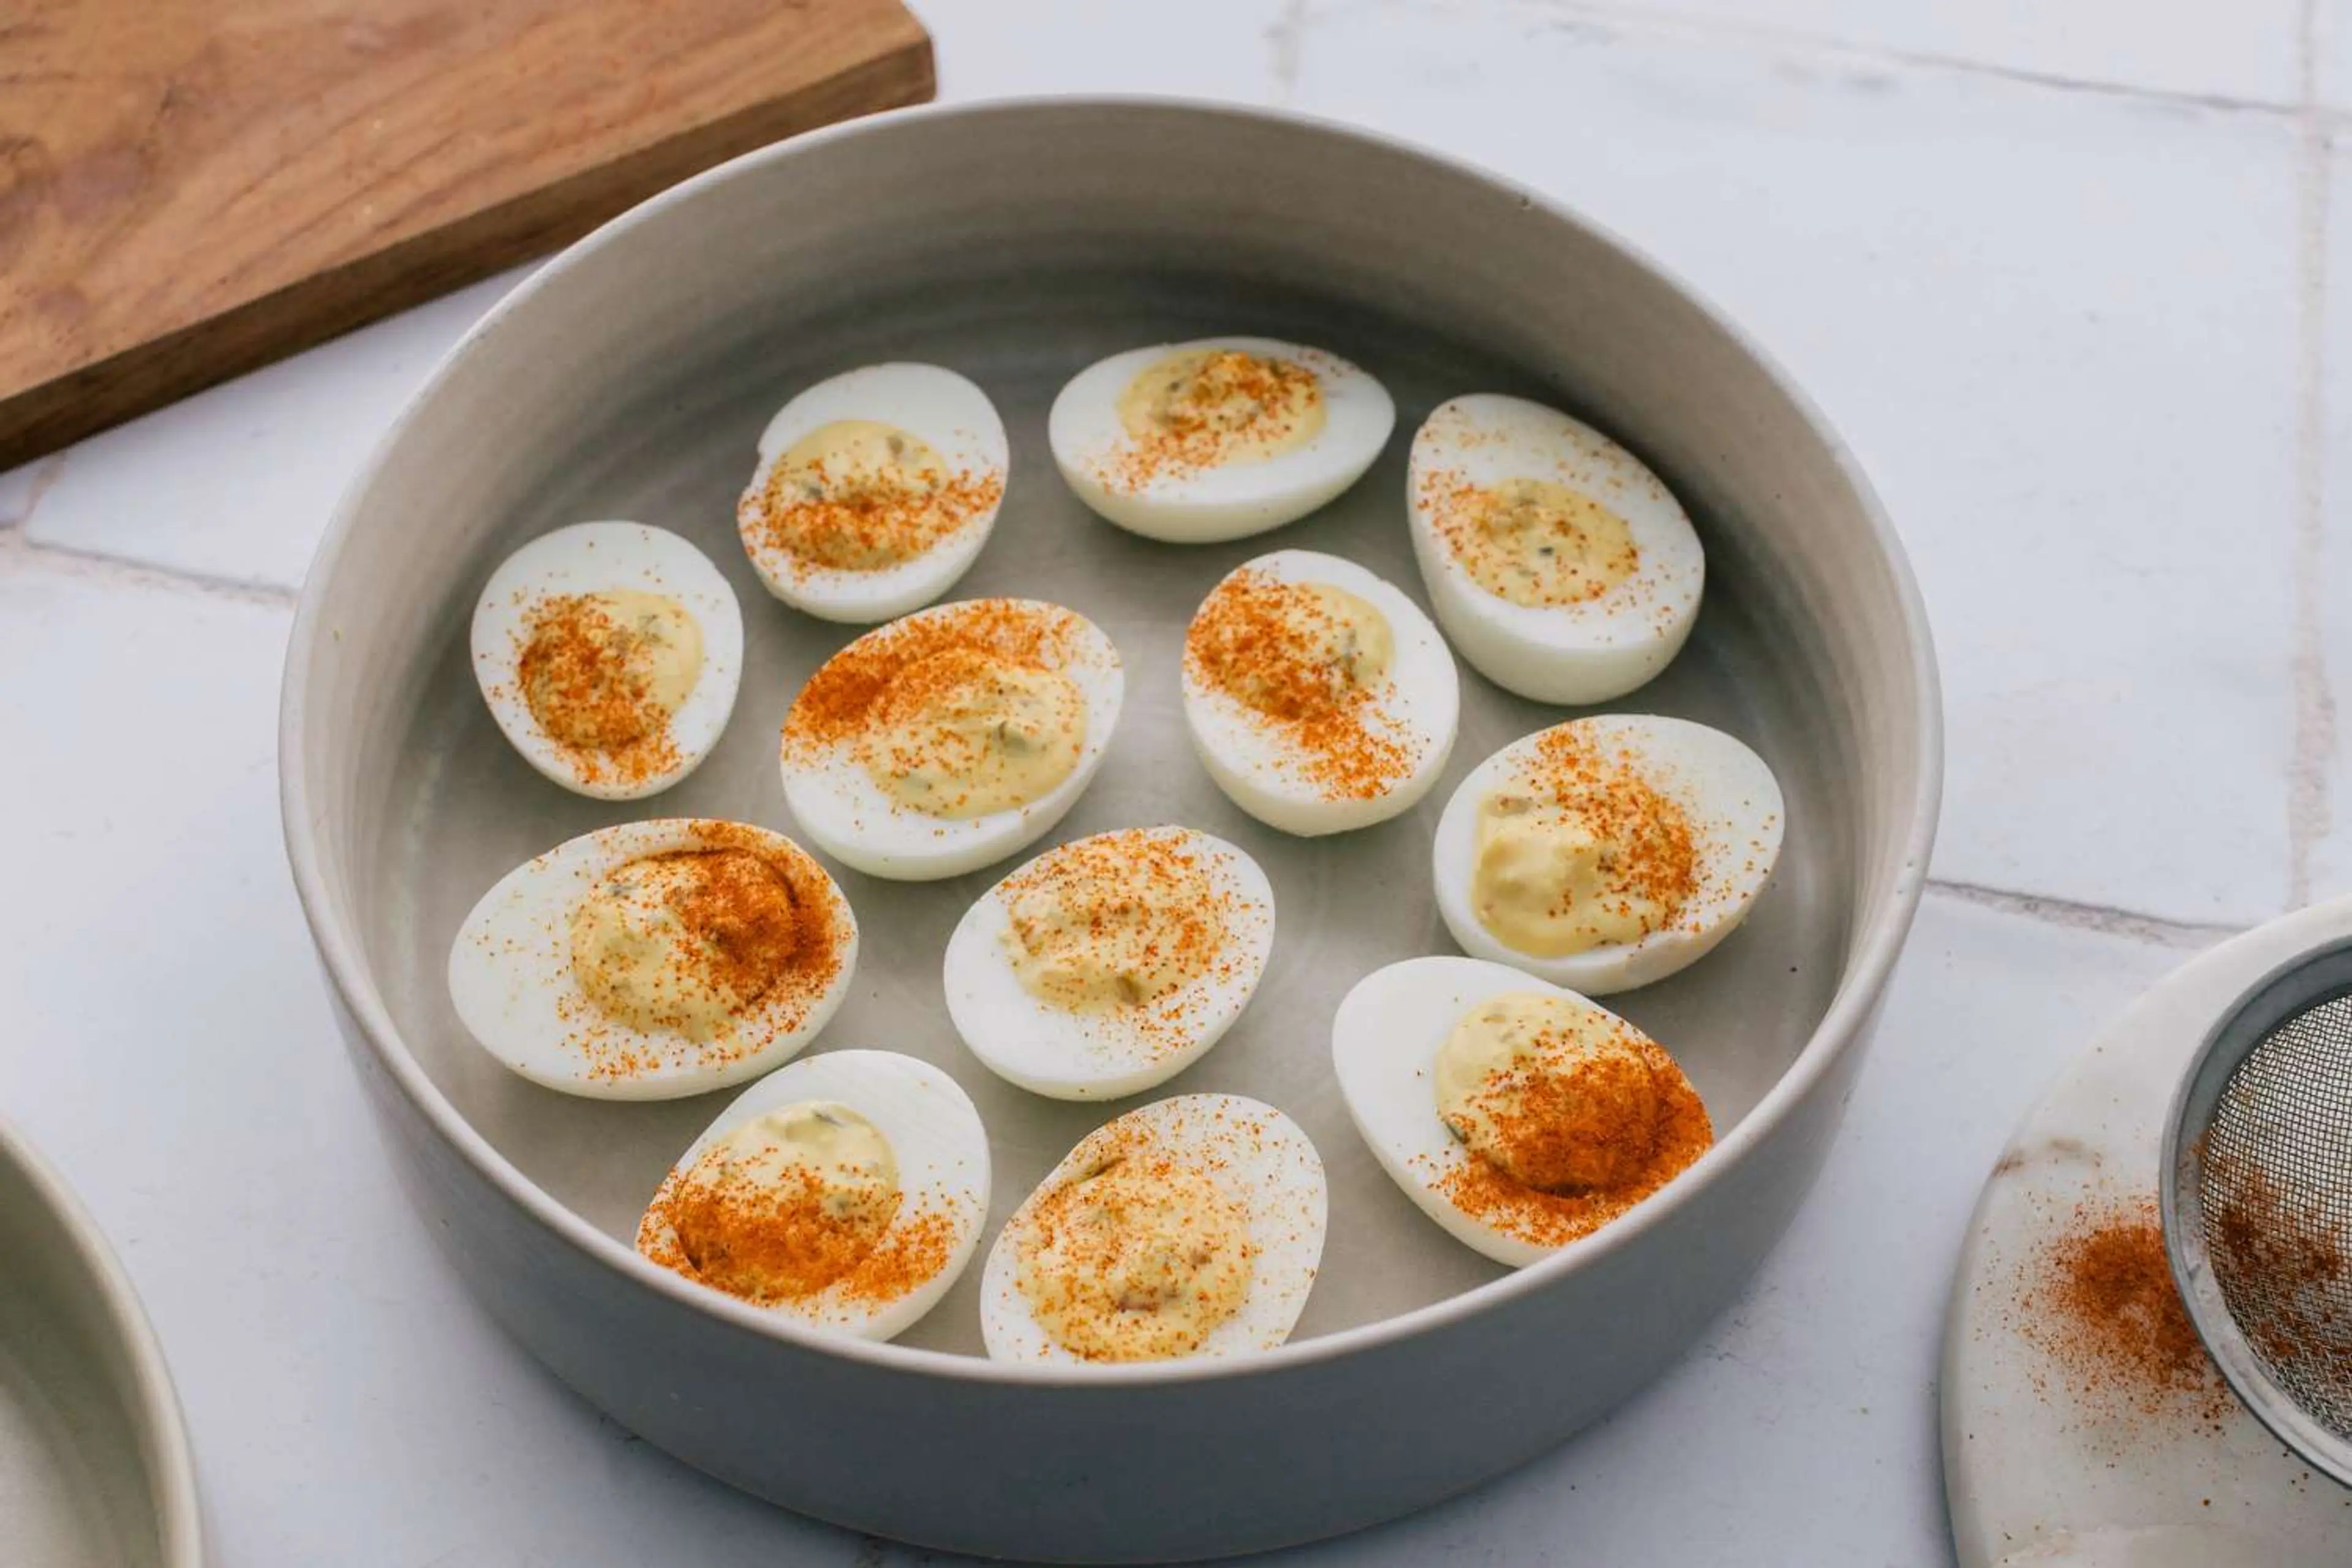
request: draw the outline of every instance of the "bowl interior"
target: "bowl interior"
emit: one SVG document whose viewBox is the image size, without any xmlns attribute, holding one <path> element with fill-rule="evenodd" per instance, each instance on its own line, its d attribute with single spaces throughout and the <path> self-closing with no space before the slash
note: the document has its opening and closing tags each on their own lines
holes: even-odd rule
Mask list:
<svg viewBox="0 0 2352 1568">
<path fill-rule="evenodd" d="M 1836 447 L 1722 324 L 1610 242 L 1507 190 L 1412 153 L 1303 124 L 1159 106 L 1027 108 L 900 119 L 755 159 L 671 195 L 565 258 L 458 351 L 364 479 L 310 591 L 317 631 L 299 743 L 325 888 L 312 916 L 342 925 L 406 1052 L 452 1108 L 530 1184 L 624 1243 L 663 1170 L 723 1102 L 719 1096 L 653 1106 L 577 1101 L 513 1079 L 466 1038 L 446 994 L 446 950 L 472 901 L 510 867 L 581 831 L 632 817 L 691 813 L 791 827 L 774 767 L 778 728 L 799 682 L 851 636 L 767 599 L 735 541 L 731 511 L 765 418 L 799 386 L 846 367 L 896 357 L 931 360 L 971 376 L 1000 406 L 1013 445 L 1013 479 L 996 535 L 956 595 L 1018 594 L 1064 601 L 1105 626 L 1128 660 L 1129 707 L 1102 774 L 1046 844 L 1112 826 L 1180 821 L 1233 838 L 1265 865 L 1280 910 L 1274 963 L 1250 1012 L 1207 1058 L 1155 1094 L 1216 1089 L 1260 1096 L 1299 1120 L 1331 1176 L 1331 1240 L 1301 1338 L 1380 1319 L 1479 1284 L 1500 1272 L 1443 1236 L 1382 1175 L 1348 1122 L 1328 1065 L 1329 1016 L 1342 992 L 1377 964 L 1452 947 L 1430 900 L 1429 837 L 1450 786 L 1494 748 L 1570 713 L 1509 697 L 1465 668 L 1462 735 L 1444 782 L 1418 811 L 1367 832 L 1308 842 L 1266 831 L 1223 800 L 1188 750 L 1175 665 L 1186 618 L 1218 576 L 1264 549 L 1301 546 L 1352 557 L 1423 601 L 1403 521 L 1403 464 L 1411 433 L 1436 401 L 1465 391 L 1510 391 L 1560 405 L 1625 441 L 1678 491 L 1709 549 L 1708 600 L 1691 644 L 1662 679 L 1611 709 L 1685 715 L 1741 735 L 1772 764 L 1789 800 L 1787 849 L 1749 923 L 1691 972 L 1612 1002 L 1675 1052 L 1728 1135 L 1796 1062 L 1875 929 L 1900 920 L 1935 742 L 1923 649 L 1902 572 Z M 603 517 L 670 527 L 701 545 L 736 586 L 748 621 L 743 691 L 727 736 L 693 779 L 649 803 L 591 803 L 546 783 L 508 748 L 481 703 L 465 658 L 466 626 L 481 584 L 505 553 L 550 527 Z M 1058 482 L 1043 441 L 1046 405 L 1069 374 L 1115 349 L 1215 331 L 1257 332 L 1323 344 L 1370 369 L 1397 397 L 1399 431 L 1374 471 L 1334 506 L 1277 534 L 1216 547 L 1156 546 L 1094 520 Z M 1046 1102 L 994 1079 L 960 1047 L 941 1004 L 940 954 L 956 918 L 1011 862 L 946 884 L 895 886 L 836 868 L 866 941 L 853 996 L 816 1047 L 878 1046 L 940 1062 L 971 1093 L 992 1133 L 998 1220 L 1080 1135 L 1118 1109 Z M 977 1270 L 904 1342 L 975 1352 Z M 1423 221 L 1393 224 L 1374 192 Z"/>
<path fill-rule="evenodd" d="M 1181 821 L 1228 837 L 1259 858 L 1277 890 L 1277 949 L 1258 997 L 1224 1042 L 1157 1094 L 1212 1089 L 1253 1094 L 1292 1113 L 1324 1153 L 1332 1183 L 1332 1239 L 1301 1333 L 1347 1326 L 1421 1304 L 1498 1272 L 1431 1226 L 1378 1169 L 1352 1130 L 1328 1067 L 1329 1018 L 1343 991 L 1379 963 L 1453 948 L 1429 898 L 1430 839 L 1447 790 L 1486 753 L 1561 716 L 1466 674 L 1462 736 L 1440 789 L 1408 816 L 1351 836 L 1301 841 L 1263 827 L 1229 804 L 1190 754 L 1176 668 L 1186 619 L 1219 576 L 1266 547 L 1316 548 L 1356 560 L 1422 597 L 1402 516 L 1406 437 L 1437 401 L 1469 389 L 1559 395 L 1536 374 L 1393 320 L 1236 279 L 1093 267 L 977 280 L 967 289 L 874 298 L 818 325 L 747 339 L 720 358 L 683 367 L 665 396 L 581 440 L 518 507 L 485 531 L 485 565 L 535 534 L 575 520 L 624 517 L 679 531 L 719 563 L 748 610 L 744 683 L 736 715 L 714 755 L 685 784 L 653 802 L 610 804 L 575 798 L 540 778 L 506 744 L 478 698 L 460 636 L 447 637 L 389 784 L 394 816 L 375 858 L 379 951 L 401 1033 L 452 1102 L 533 1182 L 625 1241 L 660 1175 L 730 1094 L 650 1107 L 578 1101 L 514 1079 L 472 1045 L 453 1015 L 444 977 L 450 942 L 471 905 L 503 871 L 575 833 L 641 816 L 686 814 L 744 819 L 791 831 L 775 766 L 780 723 L 800 682 L 854 633 L 789 612 L 761 591 L 733 533 L 732 509 L 766 418 L 797 387 L 857 363 L 911 358 L 944 363 L 976 380 L 998 405 L 1013 439 L 1013 476 L 997 532 L 958 595 L 1023 595 L 1068 604 L 1104 626 L 1129 662 L 1129 700 L 1104 772 L 1050 841 L 1116 826 Z M 1275 538 L 1191 548 L 1148 544 L 1092 518 L 1058 480 L 1043 441 L 1045 410 L 1063 380 L 1097 357 L 1140 343 L 1239 331 L 1317 342 L 1364 364 L 1397 395 L 1402 430 L 1373 473 L 1338 503 Z M 1773 889 L 1746 929 L 1685 975 L 1618 999 L 1626 1014 L 1677 1053 L 1724 1129 L 1744 1115 L 1794 1058 L 1828 1005 L 1846 936 L 1843 867 L 1828 771 L 1803 742 L 1799 717 L 1813 701 L 1733 583 L 1717 584 L 1691 645 L 1660 681 L 1621 706 L 1704 720 L 1756 743 L 1789 793 L 1790 846 Z M 1050 1102 L 998 1081 L 961 1047 L 945 1015 L 939 961 L 955 921 L 1007 866 L 937 884 L 893 884 L 835 866 L 866 935 L 856 992 L 819 1045 L 893 1048 L 939 1062 L 972 1094 L 991 1131 L 999 1218 L 1109 1109 Z M 977 1352 L 976 1269 L 907 1341 Z M 453 625 L 479 587 L 475 573 L 448 584 Z"/>
</svg>

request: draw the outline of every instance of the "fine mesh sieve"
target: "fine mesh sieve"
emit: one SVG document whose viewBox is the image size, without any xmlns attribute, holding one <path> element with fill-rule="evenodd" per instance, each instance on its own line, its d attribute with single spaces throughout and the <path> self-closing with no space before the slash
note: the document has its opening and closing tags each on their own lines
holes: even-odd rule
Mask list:
<svg viewBox="0 0 2352 1568">
<path fill-rule="evenodd" d="M 2235 1393 L 2270 1430 L 2315 1468 L 2352 1486 L 2352 942 L 2303 955 L 2255 984 L 2209 1036 L 2177 1095 L 2166 1135 L 2161 1196 L 2163 1227 L 2175 1277 L 2196 1329 Z"/>
</svg>

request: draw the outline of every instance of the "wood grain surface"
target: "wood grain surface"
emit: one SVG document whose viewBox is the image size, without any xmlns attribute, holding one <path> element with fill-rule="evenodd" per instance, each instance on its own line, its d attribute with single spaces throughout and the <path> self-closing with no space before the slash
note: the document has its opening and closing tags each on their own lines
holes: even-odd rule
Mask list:
<svg viewBox="0 0 2352 1568">
<path fill-rule="evenodd" d="M 0 4 L 0 468 L 569 241 L 643 197 L 725 158 L 812 126 L 931 96 L 929 39 L 897 0 L 27 0 Z"/>
</svg>

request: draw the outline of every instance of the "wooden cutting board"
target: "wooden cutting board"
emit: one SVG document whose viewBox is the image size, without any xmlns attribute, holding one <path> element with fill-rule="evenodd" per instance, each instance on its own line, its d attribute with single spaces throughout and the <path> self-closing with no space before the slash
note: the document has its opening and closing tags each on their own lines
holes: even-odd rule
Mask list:
<svg viewBox="0 0 2352 1568">
<path fill-rule="evenodd" d="M 896 0 L 7 0 L 0 5 L 0 468 L 567 242 L 646 195 L 725 158 L 813 126 L 930 97 L 934 82 L 929 37 Z"/>
</svg>

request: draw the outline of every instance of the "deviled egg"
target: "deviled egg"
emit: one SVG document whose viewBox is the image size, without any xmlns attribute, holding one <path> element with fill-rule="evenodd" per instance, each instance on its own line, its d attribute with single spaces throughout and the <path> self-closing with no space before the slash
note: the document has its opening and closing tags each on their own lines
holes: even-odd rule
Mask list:
<svg viewBox="0 0 2352 1568">
<path fill-rule="evenodd" d="M 539 537 L 511 555 L 494 572 L 478 602 L 469 646 L 477 679 L 496 722 L 514 748 L 541 773 L 579 795 L 614 800 L 640 798 L 665 790 L 691 773 L 717 742 L 731 714 L 740 682 L 744 641 L 740 609 L 732 590 L 707 557 L 674 532 L 633 522 L 608 521 L 574 524 Z"/>
<path fill-rule="evenodd" d="M 1587 705 L 1622 697 L 1662 671 L 1684 645 L 1698 611 L 1705 578 L 1705 552 L 1681 506 L 1654 474 L 1616 442 L 1562 413 L 1520 398 L 1483 393 L 1454 398 L 1433 411 L 1412 441 L 1407 477 L 1412 542 L 1436 617 L 1463 658 L 1498 686 L 1539 701 Z"/>
<path fill-rule="evenodd" d="M 849 904 L 824 869 L 789 838 L 747 824 L 668 818 L 617 825 L 572 839 L 506 875 L 483 896 L 463 923 L 450 952 L 447 983 L 462 1025 L 492 1057 L 528 1079 L 573 1095 L 616 1100 L 669 1099 L 729 1087 L 774 1068 L 803 1049 L 839 1007 L 856 964 L 859 933 Z"/>
<path fill-rule="evenodd" d="M 1391 964 L 1365 977 L 1342 999 L 1331 1026 L 1333 1065 L 1349 1115 L 1381 1166 L 1417 1205 L 1465 1245 L 1505 1265 L 1519 1268 L 1593 1233 L 1670 1181 L 1712 1145 L 1712 1125 L 1701 1100 L 1670 1054 L 1634 1026 L 1593 1002 L 1501 964 L 1457 957 L 1423 957 Z"/>
<path fill-rule="evenodd" d="M 926 363 L 884 363 L 850 371 L 808 387 L 784 405 L 760 437 L 758 466 L 737 507 L 738 528 L 750 560 L 772 595 L 825 621 L 866 624 L 905 614 L 941 596 L 971 566 L 987 541 L 1004 495 L 1010 451 L 1001 419 L 984 392 L 959 374 Z"/>
<path fill-rule="evenodd" d="M 1744 921 L 1775 868 L 1783 836 L 1783 798 L 1770 770 L 1749 748 L 1727 734 L 1688 721 L 1654 716 L 1605 715 L 1568 721 L 1511 742 L 1465 776 L 1440 816 L 1432 853 L 1439 912 L 1463 950 L 1591 995 L 1642 986 L 1680 971 L 1708 952 Z"/>
<path fill-rule="evenodd" d="M 1066 481 L 1084 503 L 1109 521 L 1145 537 L 1181 544 L 1226 541 L 1277 528 L 1323 506 L 1352 485 L 1379 456 L 1394 425 L 1394 404 L 1382 385 L 1358 366 L 1321 350 L 1260 337 L 1222 337 L 1143 347 L 1111 356 L 1083 370 L 1061 389 L 1049 414 L 1048 442 Z"/>
<path fill-rule="evenodd" d="M 1165 826 L 1104 833 L 1058 846 L 1017 869 L 973 902 L 946 945 L 943 979 L 950 1016 L 972 1054 L 999 1077 L 1038 1094 L 1063 1100 L 1108 1099 L 1136 1093 L 1167 1080 L 1209 1050 L 1241 1015 L 1255 990 L 1270 953 L 1275 928 L 1274 892 L 1262 868 L 1240 848 L 1192 828 Z"/>
<path fill-rule="evenodd" d="M 951 878 L 1008 856 L 1046 833 L 1074 804 L 1099 766 L 1118 717 L 1124 690 L 1120 656 L 1101 629 L 1073 611 L 1039 601 L 983 598 L 919 611 L 857 637 L 819 668 L 798 694 L 782 727 L 781 763 L 785 797 L 800 826 L 818 847 L 871 875 L 906 881 Z"/>
<path fill-rule="evenodd" d="M 1280 551 L 1251 560 L 1222 580 L 1199 608 L 1188 627 L 1182 668 L 1183 707 L 1195 751 L 1220 788 L 1249 815 L 1286 833 L 1315 837 L 1370 826 L 1408 810 L 1426 794 L 1445 764 L 1456 734 L 1460 682 L 1450 653 L 1429 618 L 1397 588 L 1352 562 L 1311 551 Z"/>
<path fill-rule="evenodd" d="M 1126 1113 L 1082 1140 L 1009 1218 L 990 1252 L 982 1280 L 982 1326 L 988 1353 L 998 1360 L 1118 1363 L 1241 1354 L 1278 1347 L 1295 1328 L 1319 1265 L 1328 1209 L 1321 1159 L 1297 1125 L 1275 1108 L 1237 1095 L 1198 1094 L 1163 1100 Z"/>
<path fill-rule="evenodd" d="M 884 1051 L 843 1049 L 797 1060 L 764 1079 L 730 1103 L 681 1156 L 651 1201 L 639 1225 L 636 1247 L 647 1258 L 706 1287 L 825 1329 L 874 1340 L 892 1339 L 924 1316 L 955 1283 L 975 1250 L 986 1211 L 991 1177 L 987 1136 L 972 1102 L 947 1073 L 919 1059 Z"/>
</svg>

